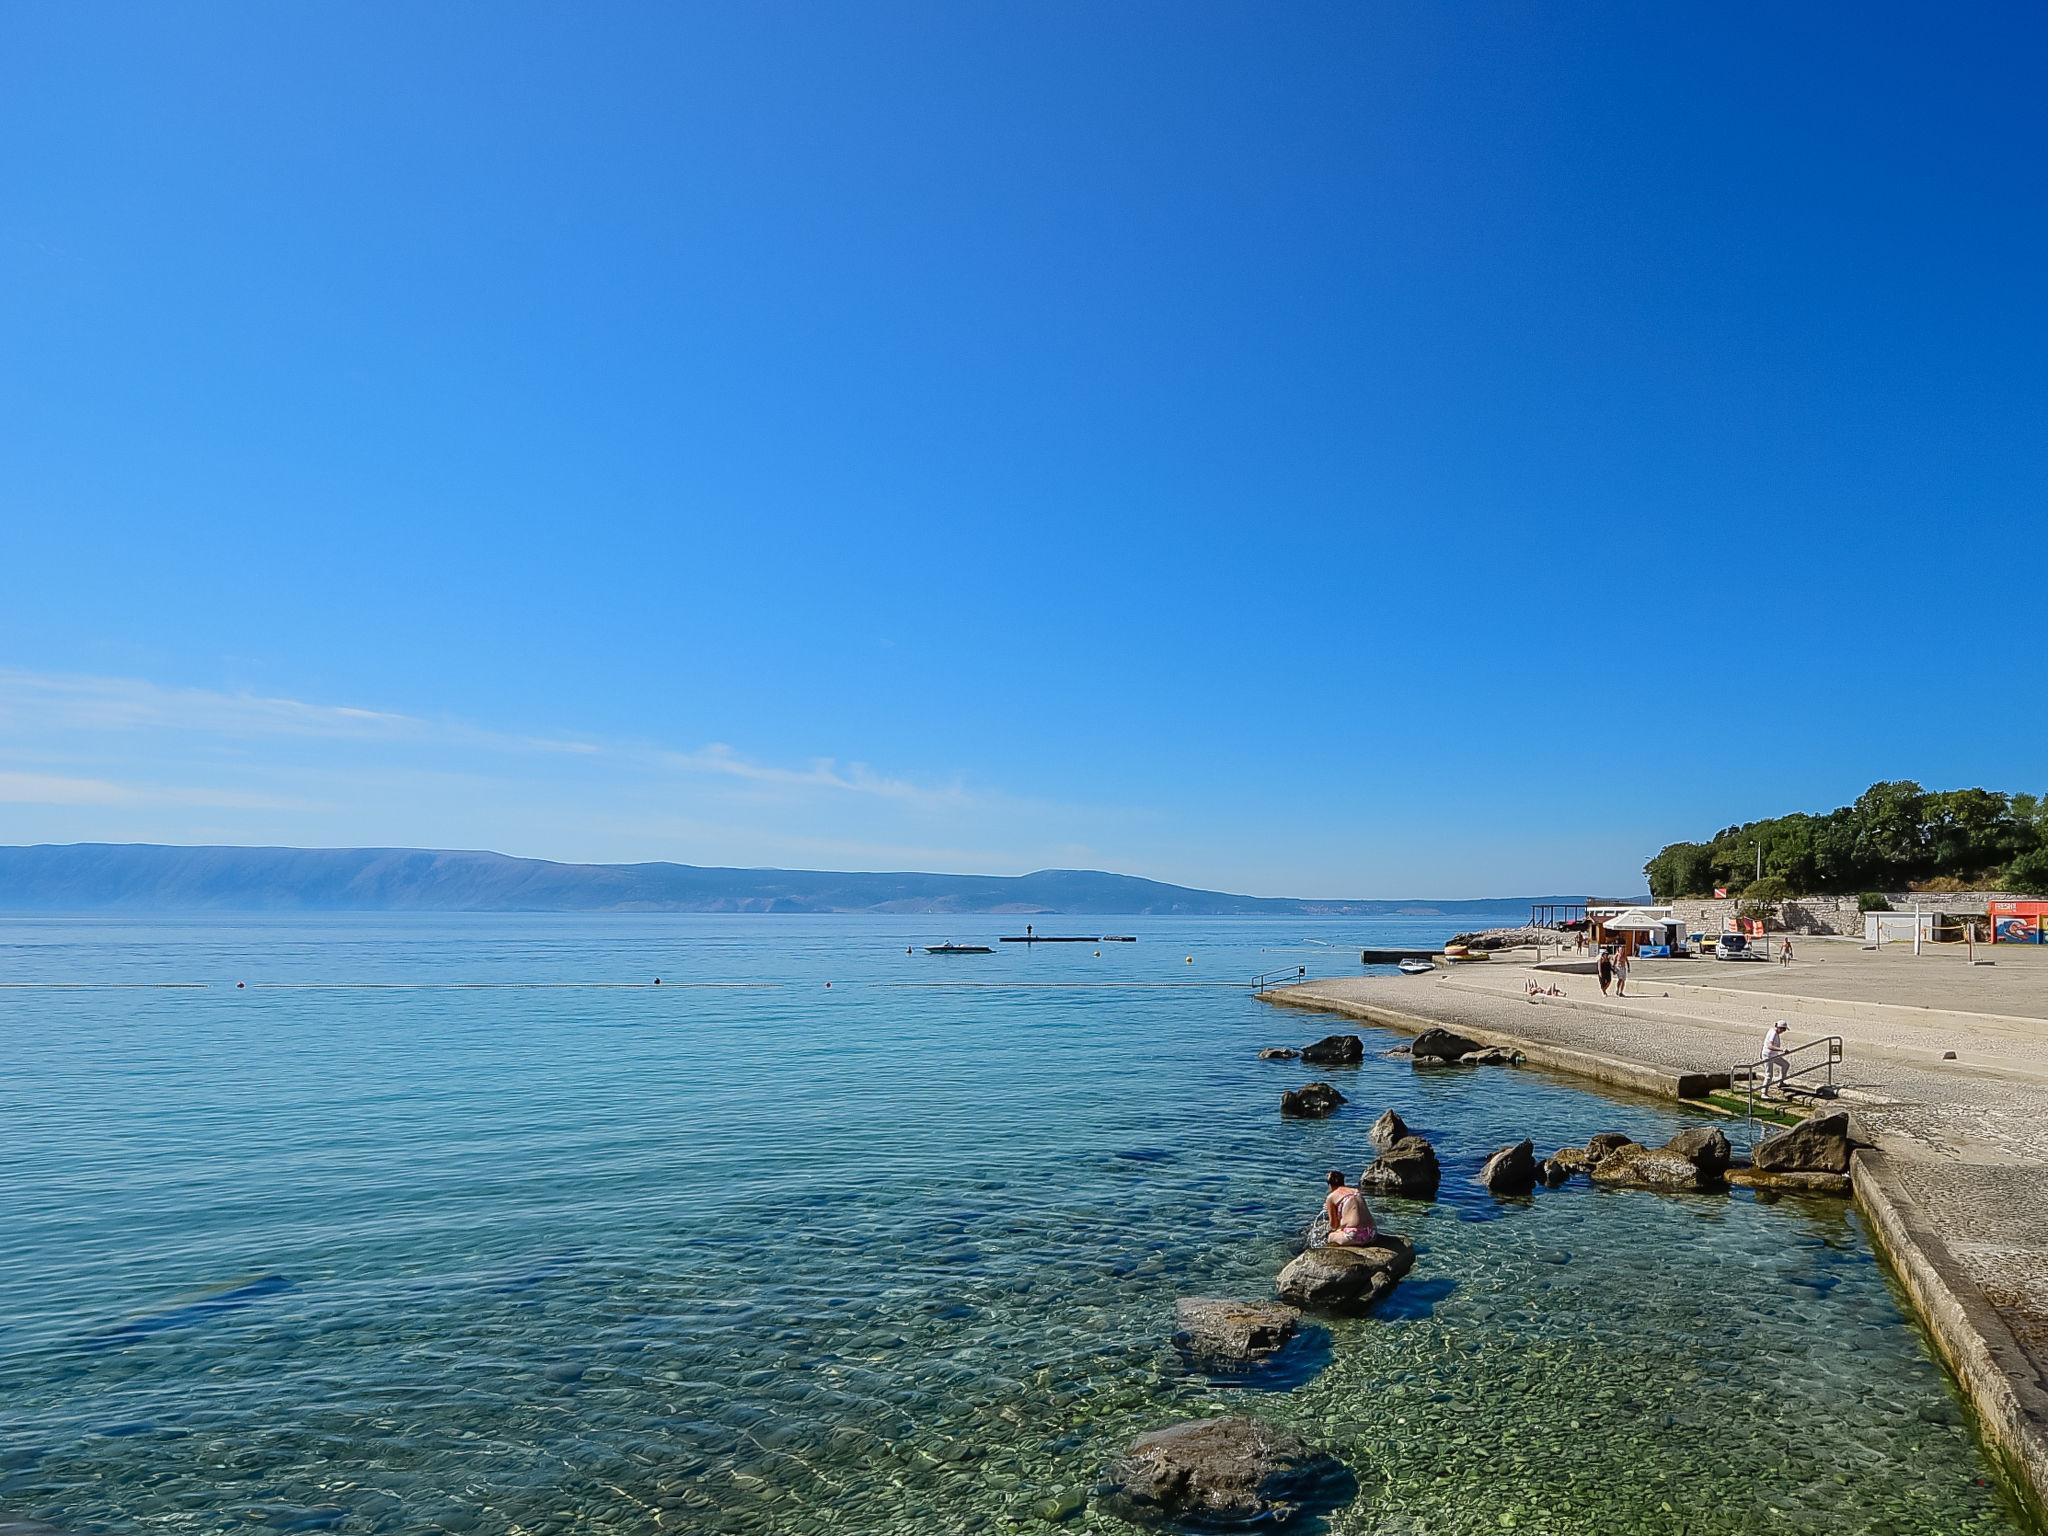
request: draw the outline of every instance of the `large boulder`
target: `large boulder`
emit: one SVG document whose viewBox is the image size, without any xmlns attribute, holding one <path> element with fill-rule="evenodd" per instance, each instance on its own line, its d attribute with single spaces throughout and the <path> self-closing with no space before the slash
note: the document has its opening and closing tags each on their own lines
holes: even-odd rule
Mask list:
<svg viewBox="0 0 2048 1536">
<path fill-rule="evenodd" d="M 1368 1132 L 1368 1140 L 1375 1147 L 1383 1151 L 1412 1134 L 1399 1112 L 1390 1109 L 1383 1112 L 1374 1122 Z"/>
<path fill-rule="evenodd" d="M 1440 1166 L 1431 1144 L 1421 1136 L 1407 1135 L 1386 1148 L 1360 1176 L 1359 1187 L 1387 1195 L 1426 1200 L 1434 1199 L 1440 1183 Z"/>
<path fill-rule="evenodd" d="M 1813 1115 L 1796 1126 L 1757 1145 L 1752 1154 L 1753 1165 L 1758 1171 L 1775 1173 L 1814 1172 L 1842 1175 L 1848 1173 L 1852 1155 L 1858 1145 L 1868 1145 L 1858 1137 L 1847 1110 L 1835 1110 Z"/>
<path fill-rule="evenodd" d="M 1624 1147 L 1635 1145 L 1633 1139 L 1620 1132 L 1606 1132 L 1593 1135 L 1584 1150 L 1587 1166 L 1592 1166 Z"/>
<path fill-rule="evenodd" d="M 1301 1049 L 1300 1056 L 1304 1062 L 1317 1065 L 1357 1065 L 1362 1061 L 1364 1053 L 1363 1039 L 1354 1033 L 1327 1036 Z"/>
<path fill-rule="evenodd" d="M 1481 1048 L 1478 1042 L 1449 1030 L 1441 1028 L 1431 1028 L 1418 1035 L 1410 1044 L 1410 1057 L 1417 1062 L 1427 1060 L 1453 1062 Z"/>
<path fill-rule="evenodd" d="M 1327 1246 L 1309 1249 L 1290 1262 L 1275 1279 L 1276 1293 L 1288 1304 L 1313 1310 L 1334 1311 L 1358 1310 L 1370 1305 L 1388 1292 L 1413 1267 L 1413 1248 L 1406 1238 L 1382 1232 L 1371 1246 Z"/>
<path fill-rule="evenodd" d="M 1280 1351 L 1299 1332 L 1300 1312 L 1278 1302 L 1188 1297 L 1176 1300 L 1174 1342 L 1190 1359 L 1205 1366 L 1241 1369 L 1255 1365 Z"/>
<path fill-rule="evenodd" d="M 1698 1191 L 1717 1187 L 1721 1181 L 1720 1173 L 1708 1174 L 1692 1159 L 1667 1148 L 1650 1148 L 1631 1143 L 1606 1157 L 1592 1167 L 1589 1176 L 1595 1185 L 1606 1187 L 1633 1187 L 1677 1191 Z"/>
<path fill-rule="evenodd" d="M 1532 1141 L 1526 1138 L 1515 1145 L 1499 1150 L 1485 1161 L 1477 1180 L 1492 1193 L 1511 1196 L 1527 1195 L 1533 1189 L 1537 1174 Z"/>
<path fill-rule="evenodd" d="M 1137 1438 L 1093 1490 L 1096 1509 L 1130 1522 L 1210 1529 L 1266 1528 L 1334 1507 L 1355 1492 L 1356 1483 L 1342 1463 L 1282 1430 L 1240 1415 L 1183 1422 Z"/>
<path fill-rule="evenodd" d="M 1325 1118 L 1347 1101 L 1343 1095 L 1330 1084 L 1322 1082 L 1312 1082 L 1298 1089 L 1288 1090 L 1283 1093 L 1280 1110 L 1284 1116 L 1300 1118 Z"/>
<path fill-rule="evenodd" d="M 1718 1178 L 1724 1175 L 1732 1160 L 1732 1149 L 1726 1136 L 1720 1129 L 1712 1127 L 1697 1127 L 1682 1131 L 1668 1141 L 1662 1149 L 1687 1158 L 1708 1178 Z"/>
</svg>

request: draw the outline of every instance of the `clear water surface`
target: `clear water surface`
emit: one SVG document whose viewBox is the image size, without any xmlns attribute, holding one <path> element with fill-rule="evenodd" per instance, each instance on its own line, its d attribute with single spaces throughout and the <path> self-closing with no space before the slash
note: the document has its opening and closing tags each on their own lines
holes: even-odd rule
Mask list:
<svg viewBox="0 0 2048 1536">
<path fill-rule="evenodd" d="M 1841 1203 L 1566 1190 L 1502 1204 L 1468 1182 L 1485 1153 L 1527 1134 L 1544 1150 L 1611 1128 L 1660 1139 L 1682 1123 L 1668 1105 L 1614 1099 L 1530 1070 L 1416 1071 L 1384 1058 L 1337 1078 L 1354 1104 L 1327 1123 L 1282 1123 L 1276 1099 L 1306 1071 L 1254 1059 L 1258 1046 L 1312 1039 L 1322 1021 L 1256 1001 L 1244 985 L 1259 970 L 1354 971 L 1357 945 L 1442 939 L 1446 921 L 1115 919 L 1140 941 L 932 959 L 905 946 L 991 939 L 1021 918 L 430 918 L 0 921 L 0 1138 L 0 1513 L 77 1530 L 608 1533 L 1115 1529 L 1078 1505 L 1099 1469 L 1132 1434 L 1187 1415 L 1245 1409 L 1287 1424 L 1351 1462 L 1363 1492 L 1328 1528 L 1355 1533 L 1982 1533 L 2020 1531 L 1923 1341 Z M 1177 1294 L 1266 1294 L 1331 1165 L 1360 1165 L 1369 1119 L 1391 1105 L 1438 1144 L 1447 1178 L 1434 1205 L 1381 1202 L 1382 1222 L 1418 1240 L 1421 1262 L 1382 1314 L 1330 1327 L 1322 1371 L 1285 1393 L 1213 1385 L 1183 1371 L 1167 1343 Z"/>
</svg>

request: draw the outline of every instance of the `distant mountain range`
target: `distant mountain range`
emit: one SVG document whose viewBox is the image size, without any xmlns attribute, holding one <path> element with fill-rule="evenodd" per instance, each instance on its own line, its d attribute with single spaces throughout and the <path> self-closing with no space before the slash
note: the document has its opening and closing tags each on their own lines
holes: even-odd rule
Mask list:
<svg viewBox="0 0 2048 1536">
<path fill-rule="evenodd" d="M 1098 871 L 1046 870 L 1016 877 L 925 873 L 858 873 L 703 867 L 673 863 L 569 864 L 476 851 L 76 844 L 0 847 L 0 911 L 266 912 L 277 911 L 920 913 L 1151 915 L 1458 916 L 1502 922 L 1524 920 L 1530 901 L 1577 898 L 1493 898 L 1449 901 L 1280 899 L 1227 894 Z"/>
</svg>

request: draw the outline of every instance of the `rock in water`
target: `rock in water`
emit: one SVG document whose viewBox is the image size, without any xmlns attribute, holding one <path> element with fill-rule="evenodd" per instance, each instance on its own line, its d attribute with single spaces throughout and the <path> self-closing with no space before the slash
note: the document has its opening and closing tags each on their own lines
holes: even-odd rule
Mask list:
<svg viewBox="0 0 2048 1536">
<path fill-rule="evenodd" d="M 1433 1028 L 1423 1032 L 1410 1043 L 1410 1055 L 1415 1060 L 1456 1061 L 1462 1057 L 1480 1049 L 1479 1043 L 1454 1032 L 1440 1028 Z"/>
<path fill-rule="evenodd" d="M 1291 1048 L 1263 1048 L 1258 1054 L 1259 1060 L 1294 1060 L 1301 1054 L 1296 1050 Z"/>
<path fill-rule="evenodd" d="M 1757 1171 L 1777 1173 L 1808 1172 L 1847 1174 L 1856 1145 L 1868 1145 L 1856 1136 L 1848 1111 L 1838 1110 L 1813 1115 L 1796 1126 L 1755 1146 L 1752 1160 Z"/>
<path fill-rule="evenodd" d="M 1568 1181 L 1580 1165 L 1565 1159 L 1561 1152 L 1543 1160 L 1538 1169 L 1539 1181 L 1547 1188 L 1559 1187 Z"/>
<path fill-rule="evenodd" d="M 1596 1165 L 1602 1160 L 1621 1148 L 1635 1144 L 1632 1138 L 1617 1132 L 1596 1133 L 1590 1140 L 1584 1150 L 1587 1166 Z"/>
<path fill-rule="evenodd" d="M 1381 1232 L 1370 1247 L 1328 1246 L 1308 1250 L 1290 1262 L 1276 1278 L 1275 1289 L 1282 1300 L 1299 1307 L 1330 1311 L 1358 1310 L 1369 1306 L 1389 1291 L 1414 1265 L 1413 1247 L 1405 1237 Z"/>
<path fill-rule="evenodd" d="M 1281 1111 L 1284 1116 L 1303 1118 L 1324 1118 L 1346 1102 L 1344 1096 L 1329 1083 L 1313 1082 L 1299 1089 L 1289 1090 L 1283 1093 Z"/>
<path fill-rule="evenodd" d="M 1356 1065 L 1363 1060 L 1364 1048 L 1362 1038 L 1354 1034 L 1327 1036 L 1301 1049 L 1300 1056 L 1305 1063 L 1323 1065 Z"/>
<path fill-rule="evenodd" d="M 1665 1148 L 1651 1148 L 1630 1144 L 1604 1158 L 1591 1169 L 1590 1176 L 1593 1184 L 1605 1187 L 1634 1187 L 1678 1191 L 1697 1191 L 1716 1187 L 1720 1182 L 1720 1174 L 1708 1175 L 1690 1158 Z"/>
<path fill-rule="evenodd" d="M 1331 1509 L 1355 1493 L 1356 1483 L 1342 1463 L 1284 1431 L 1246 1417 L 1230 1416 L 1181 1423 L 1137 1438 L 1095 1488 L 1095 1506 L 1100 1512 L 1140 1524 L 1174 1524 L 1206 1530 L 1278 1526 L 1303 1514 Z"/>
<path fill-rule="evenodd" d="M 1175 1345 L 1199 1364 L 1243 1368 L 1257 1363 L 1278 1352 L 1299 1330 L 1300 1314 L 1296 1309 L 1276 1302 L 1205 1298 L 1180 1298 L 1175 1304 Z"/>
<path fill-rule="evenodd" d="M 1525 1139 L 1515 1145 L 1499 1150 L 1487 1160 L 1478 1177 L 1478 1182 L 1494 1194 L 1518 1196 L 1530 1193 L 1536 1181 L 1536 1164 L 1531 1140 Z"/>
<path fill-rule="evenodd" d="M 1359 1187 L 1388 1195 L 1427 1200 L 1435 1198 L 1440 1182 L 1440 1167 L 1431 1143 L 1419 1136 L 1408 1135 L 1390 1145 L 1360 1177 Z"/>
<path fill-rule="evenodd" d="M 1396 1110 L 1388 1109 L 1377 1118 L 1368 1132 L 1368 1140 L 1375 1147 L 1383 1151 L 1412 1133 Z"/>
<path fill-rule="evenodd" d="M 1732 1149 L 1725 1134 L 1719 1128 L 1703 1127 L 1683 1130 L 1668 1141 L 1662 1149 L 1687 1158 L 1709 1179 L 1718 1179 L 1725 1173 L 1732 1159 Z"/>
<path fill-rule="evenodd" d="M 1515 1052 L 1501 1047 L 1489 1047 L 1468 1052 L 1457 1059 L 1462 1065 L 1516 1065 L 1520 1059 Z"/>
</svg>

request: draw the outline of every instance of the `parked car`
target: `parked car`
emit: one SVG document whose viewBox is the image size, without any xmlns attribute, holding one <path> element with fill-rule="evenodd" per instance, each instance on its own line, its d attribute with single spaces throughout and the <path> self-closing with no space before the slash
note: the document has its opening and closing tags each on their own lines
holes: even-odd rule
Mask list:
<svg viewBox="0 0 2048 1536">
<path fill-rule="evenodd" d="M 1768 956 L 1763 948 L 1751 945 L 1747 936 L 1739 934 L 1724 934 L 1716 940 L 1713 952 L 1715 958 L 1722 960 L 1768 960 Z"/>
</svg>

